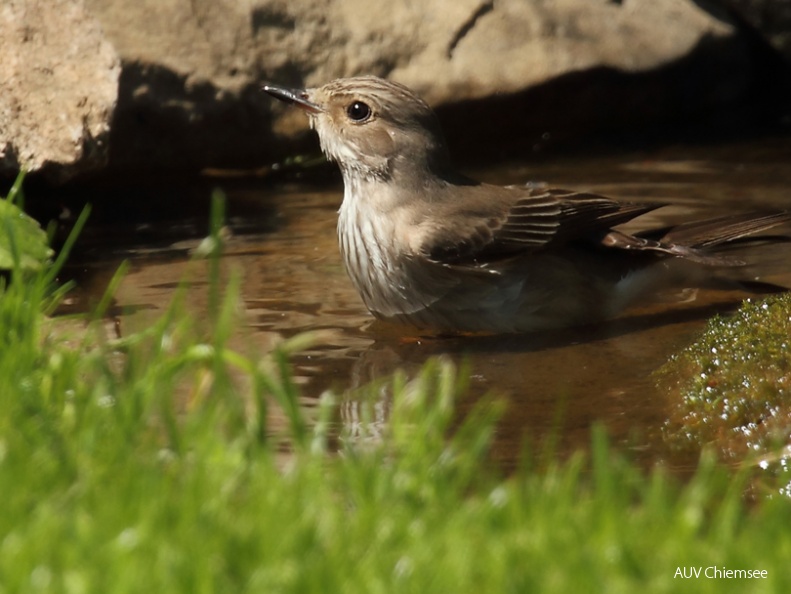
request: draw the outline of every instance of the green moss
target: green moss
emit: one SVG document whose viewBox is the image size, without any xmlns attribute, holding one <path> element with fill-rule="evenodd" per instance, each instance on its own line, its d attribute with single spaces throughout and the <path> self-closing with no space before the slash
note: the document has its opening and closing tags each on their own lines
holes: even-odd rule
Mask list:
<svg viewBox="0 0 791 594">
<path fill-rule="evenodd" d="M 791 439 L 791 294 L 784 294 L 761 300 L 748 300 L 733 316 L 712 318 L 699 339 L 670 360 L 659 372 L 660 381 L 669 392 L 671 399 L 671 414 L 665 428 L 666 438 L 676 447 L 698 447 L 702 444 L 713 444 L 726 459 L 735 461 L 758 458 L 764 467 L 771 458 L 786 472 L 787 445 Z"/>
</svg>

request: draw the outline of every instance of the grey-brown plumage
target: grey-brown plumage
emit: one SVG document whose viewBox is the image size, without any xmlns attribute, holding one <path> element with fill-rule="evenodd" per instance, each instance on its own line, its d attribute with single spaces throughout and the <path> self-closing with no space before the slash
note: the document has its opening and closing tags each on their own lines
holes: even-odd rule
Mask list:
<svg viewBox="0 0 791 594">
<path fill-rule="evenodd" d="M 265 92 L 305 109 L 328 157 L 338 162 L 344 177 L 344 200 L 339 211 L 338 236 L 347 271 L 369 310 L 376 316 L 443 330 L 519 332 L 576 325 L 607 319 L 663 287 L 705 283 L 711 268 L 736 266 L 741 263 L 717 253 L 716 247 L 791 220 L 789 212 L 736 215 L 687 224 L 652 233 L 628 234 L 614 228 L 658 207 L 654 205 L 620 203 L 599 195 L 562 190 L 492 185 L 475 182 L 453 171 L 438 121 L 429 106 L 404 86 L 375 77 L 338 79 L 318 88 L 293 90 L 266 85 Z"/>
</svg>

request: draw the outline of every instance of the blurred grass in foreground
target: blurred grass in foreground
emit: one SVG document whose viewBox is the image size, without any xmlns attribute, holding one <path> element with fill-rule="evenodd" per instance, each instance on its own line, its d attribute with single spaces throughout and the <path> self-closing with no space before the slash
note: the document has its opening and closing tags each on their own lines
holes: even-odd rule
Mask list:
<svg viewBox="0 0 791 594">
<path fill-rule="evenodd" d="M 331 396 L 321 402 L 318 423 L 306 423 L 286 364 L 289 350 L 300 347 L 299 339 L 263 356 L 231 350 L 227 339 L 241 327 L 238 282 L 220 286 L 218 259 L 208 262 L 215 272 L 208 320 L 195 319 L 178 291 L 170 308 L 147 329 L 118 339 L 108 336 L 100 320 L 105 299 L 77 335 L 67 336 L 46 315 L 55 299 L 52 268 L 29 272 L 14 270 L 0 288 L 0 494 L 0 592 L 130 593 L 135 592 L 683 592 L 791 592 L 791 504 L 783 497 L 770 498 L 751 508 L 742 502 L 743 478 L 725 472 L 705 455 L 692 481 L 680 486 L 659 469 L 645 475 L 610 449 L 602 432 L 593 431 L 591 454 L 532 467 L 529 459 L 518 472 L 505 478 L 487 459 L 487 449 L 501 406 L 496 400 L 484 400 L 461 424 L 453 413 L 460 373 L 444 360 L 431 361 L 417 378 L 395 377 L 393 413 L 381 444 L 361 446 L 347 438 L 337 453 L 327 446 L 328 427 L 336 414 Z M 679 568 L 766 569 L 768 579 L 683 579 L 675 576 Z M 291 453 L 284 457 L 266 425 L 274 406 L 286 416 Z M 212 229 L 219 247 L 221 202 L 217 199 Z"/>
</svg>

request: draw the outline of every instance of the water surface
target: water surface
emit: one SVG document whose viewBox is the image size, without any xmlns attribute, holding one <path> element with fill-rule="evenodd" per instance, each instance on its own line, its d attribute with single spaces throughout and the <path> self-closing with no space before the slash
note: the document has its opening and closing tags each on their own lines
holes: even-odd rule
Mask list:
<svg viewBox="0 0 791 594">
<path fill-rule="evenodd" d="M 656 388 L 651 375 L 669 356 L 691 341 L 712 314 L 731 311 L 746 294 L 694 291 L 663 295 L 660 301 L 610 323 L 588 328 L 517 336 L 447 337 L 420 335 L 412 330 L 372 320 L 347 278 L 338 253 L 335 226 L 342 190 L 339 180 L 322 189 L 296 183 L 278 184 L 252 178 L 243 182 L 214 178 L 205 180 L 205 193 L 218 184 L 229 194 L 230 234 L 222 268 L 240 272 L 248 333 L 243 342 L 267 351 L 276 340 L 307 330 L 322 330 L 320 343 L 293 359 L 295 374 L 304 391 L 306 407 L 312 407 L 327 388 L 344 395 L 338 423 L 353 433 L 375 434 L 387 420 L 391 397 L 386 389 L 377 390 L 371 419 L 360 412 L 360 398 L 352 391 L 401 367 L 413 373 L 431 356 L 444 355 L 469 364 L 471 398 L 464 401 L 463 409 L 483 393 L 494 392 L 507 399 L 508 409 L 496 436 L 495 456 L 508 466 L 515 461 L 526 438 L 538 448 L 552 434 L 560 453 L 587 446 L 593 423 L 605 424 L 614 442 L 643 461 L 667 460 L 680 466 L 663 445 L 660 432 L 671 404 Z M 791 206 L 791 142 L 784 137 L 708 145 L 669 146 L 638 153 L 523 161 L 466 173 L 484 181 L 501 184 L 540 181 L 564 188 L 592 191 L 627 200 L 667 202 L 674 205 L 641 218 L 642 227 L 754 208 L 787 208 Z M 99 291 L 121 257 L 129 259 L 133 266 L 116 297 L 122 328 L 133 329 L 168 304 L 179 281 L 186 276 L 191 249 L 198 245 L 204 220 L 159 221 L 167 230 L 140 241 L 140 224 L 129 234 L 112 227 L 93 231 L 102 241 L 84 253 L 83 289 Z M 783 246 L 758 253 L 775 275 L 767 279 L 791 286 L 790 250 Z M 205 267 L 197 266 L 190 271 L 190 304 L 199 310 L 206 305 Z M 180 200 L 178 192 L 163 191 L 162 201 Z"/>
</svg>

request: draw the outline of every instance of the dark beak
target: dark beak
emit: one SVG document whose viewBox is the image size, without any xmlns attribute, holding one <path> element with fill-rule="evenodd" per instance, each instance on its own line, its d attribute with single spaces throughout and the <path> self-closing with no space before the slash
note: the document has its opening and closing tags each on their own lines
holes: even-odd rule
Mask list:
<svg viewBox="0 0 791 594">
<path fill-rule="evenodd" d="M 311 113 L 320 113 L 325 110 L 319 105 L 308 100 L 306 91 L 299 89 L 289 89 L 267 84 L 262 87 L 265 92 L 282 101 L 293 104 Z"/>
</svg>

